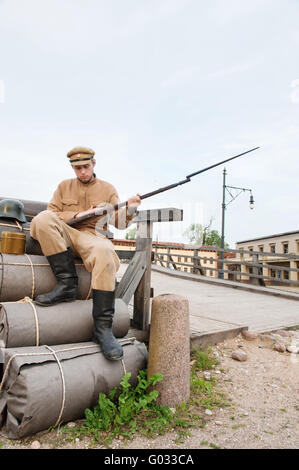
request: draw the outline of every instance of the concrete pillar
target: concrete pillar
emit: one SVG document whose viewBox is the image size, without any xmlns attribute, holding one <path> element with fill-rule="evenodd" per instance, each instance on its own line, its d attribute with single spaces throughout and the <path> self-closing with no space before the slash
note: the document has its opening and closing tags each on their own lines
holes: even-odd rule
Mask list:
<svg viewBox="0 0 299 470">
<path fill-rule="evenodd" d="M 189 315 L 189 304 L 187 299 L 179 295 L 169 294 L 164 294 L 154 298 L 152 302 L 152 307 L 150 331 L 148 365 L 148 377 L 154 374 L 161 373 L 163 376 L 163 380 L 155 385 L 155 389 L 159 391 L 158 403 L 165 406 L 172 407 L 183 402 L 188 401 L 190 394 L 190 338 Z"/>
</svg>

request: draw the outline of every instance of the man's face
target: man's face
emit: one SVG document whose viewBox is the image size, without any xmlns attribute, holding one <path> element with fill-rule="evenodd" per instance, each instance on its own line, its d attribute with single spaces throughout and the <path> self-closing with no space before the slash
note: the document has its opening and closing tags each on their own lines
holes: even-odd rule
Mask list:
<svg viewBox="0 0 299 470">
<path fill-rule="evenodd" d="M 94 160 L 89 163 L 83 165 L 73 166 L 73 168 L 78 179 L 83 183 L 87 183 L 92 179 L 94 171 L 95 161 L 96 160 Z"/>
</svg>

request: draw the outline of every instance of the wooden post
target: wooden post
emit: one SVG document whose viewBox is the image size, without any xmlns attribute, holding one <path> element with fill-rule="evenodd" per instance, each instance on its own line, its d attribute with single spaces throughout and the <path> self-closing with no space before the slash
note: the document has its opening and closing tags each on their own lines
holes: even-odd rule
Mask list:
<svg viewBox="0 0 299 470">
<path fill-rule="evenodd" d="M 252 277 L 251 279 L 251 283 L 255 285 L 259 285 L 259 278 L 255 277 Z M 253 254 L 252 257 L 252 263 L 254 264 L 258 264 L 258 256 L 257 254 Z M 259 275 L 259 268 L 257 266 L 253 266 L 252 270 L 252 274 L 257 275 Z"/>
<path fill-rule="evenodd" d="M 146 253 L 145 264 L 145 270 L 140 282 L 134 294 L 133 327 L 142 330 L 147 330 L 149 325 L 150 307 L 151 281 L 151 264 L 152 242 L 152 230 L 153 222 L 149 220 L 136 223 L 137 224 L 136 252 L 142 251 Z"/>
<path fill-rule="evenodd" d="M 170 249 L 171 248 L 167 247 L 167 266 L 166 264 L 167 268 L 169 268 L 170 262 Z"/>
<path fill-rule="evenodd" d="M 194 274 L 198 274 L 198 258 L 197 260 L 198 253 L 198 249 L 194 249 L 193 254 L 194 255 L 193 262 L 193 272 Z"/>
</svg>

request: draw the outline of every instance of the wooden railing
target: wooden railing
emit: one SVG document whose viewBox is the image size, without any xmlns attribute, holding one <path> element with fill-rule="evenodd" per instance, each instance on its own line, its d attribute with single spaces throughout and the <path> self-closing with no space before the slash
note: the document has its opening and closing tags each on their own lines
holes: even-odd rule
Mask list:
<svg viewBox="0 0 299 470">
<path fill-rule="evenodd" d="M 222 249 L 218 247 L 199 246 L 164 244 L 156 244 L 153 241 L 153 263 L 165 267 L 176 270 L 182 270 L 191 273 L 214 278 L 220 278 L 222 273 L 224 279 L 255 284 L 264 286 L 273 285 L 278 285 L 299 286 L 299 254 L 290 254 L 231 249 Z M 221 263 L 222 261 L 220 254 L 222 251 L 226 254 L 230 254 L 234 257 L 224 257 L 223 268 Z M 206 256 L 204 252 L 210 252 L 211 256 Z M 181 261 L 182 258 L 187 258 L 188 261 Z"/>
</svg>

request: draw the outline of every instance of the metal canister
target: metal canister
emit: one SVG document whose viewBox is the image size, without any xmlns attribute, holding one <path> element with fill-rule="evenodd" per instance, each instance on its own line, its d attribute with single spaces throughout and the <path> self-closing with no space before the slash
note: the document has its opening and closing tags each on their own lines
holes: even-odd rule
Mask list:
<svg viewBox="0 0 299 470">
<path fill-rule="evenodd" d="M 24 233 L 6 232 L 2 232 L 1 236 L 1 240 L 0 249 L 1 253 L 12 254 L 25 254 L 26 236 Z"/>
</svg>

